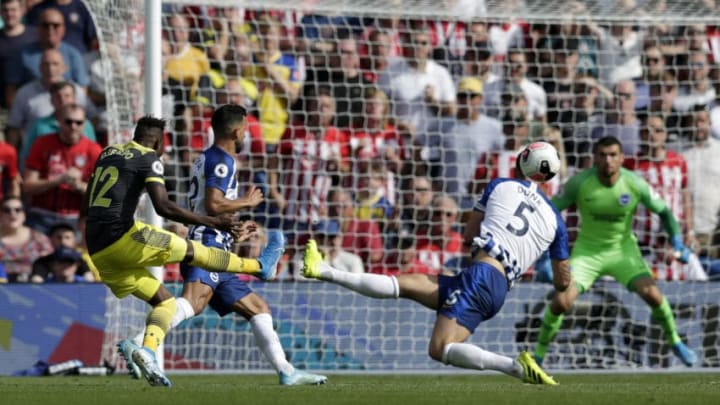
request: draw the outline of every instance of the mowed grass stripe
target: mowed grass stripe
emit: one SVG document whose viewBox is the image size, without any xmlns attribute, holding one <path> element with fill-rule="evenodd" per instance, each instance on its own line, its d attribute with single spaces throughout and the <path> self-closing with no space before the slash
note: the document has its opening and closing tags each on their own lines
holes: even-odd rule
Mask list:
<svg viewBox="0 0 720 405">
<path fill-rule="evenodd" d="M 283 404 L 306 405 L 359 404 L 474 404 L 577 405 L 610 404 L 614 405 L 637 404 L 720 404 L 720 374 L 662 374 L 580 375 L 565 374 L 557 376 L 561 385 L 553 387 L 522 384 L 514 379 L 500 375 L 450 375 L 428 376 L 404 375 L 330 375 L 329 384 L 322 386 L 284 387 L 278 385 L 276 376 L 265 375 L 170 375 L 174 388 L 149 387 L 145 381 L 133 380 L 126 376 L 96 377 L 0 377 L 0 403 L 4 405 L 63 404 L 76 405 L 121 404 L 129 405 L 158 404 L 176 405 Z"/>
</svg>

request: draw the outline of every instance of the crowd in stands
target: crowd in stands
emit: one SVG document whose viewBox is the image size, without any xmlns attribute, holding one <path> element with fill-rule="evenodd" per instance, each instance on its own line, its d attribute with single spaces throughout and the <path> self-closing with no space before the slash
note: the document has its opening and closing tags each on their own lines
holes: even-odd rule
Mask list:
<svg viewBox="0 0 720 405">
<path fill-rule="evenodd" d="M 704 279 L 720 272 L 720 167 L 712 162 L 720 153 L 720 24 L 665 24 L 661 18 L 595 23 L 582 2 L 568 2 L 565 18 L 550 22 L 477 18 L 456 19 L 347 16 L 209 6 L 164 5 L 162 60 L 164 118 L 168 118 L 166 176 L 171 196 L 182 205 L 189 190 L 188 180 L 191 161 L 213 141 L 210 119 L 214 108 L 225 103 L 243 104 L 251 112 L 245 139 L 238 149 L 241 185 L 261 187 L 266 202 L 240 215 L 268 228 L 282 228 L 290 240 L 280 279 L 298 279 L 303 243 L 314 236 L 333 266 L 355 272 L 436 274 L 465 253 L 460 235 L 462 219 L 490 178 L 515 176 L 515 155 L 528 141 L 545 140 L 554 144 L 563 156 L 562 172 L 543 187 L 548 196 L 557 193 L 567 177 L 592 165 L 592 143 L 609 134 L 621 139 L 628 169 L 637 171 L 668 201 L 698 259 L 685 266 L 674 261 L 657 217 L 640 211 L 634 229 L 658 280 Z M 8 279 L 15 282 L 68 279 L 55 262 L 70 263 L 72 249 L 83 247 L 81 238 L 67 245 L 55 241 L 58 232 L 76 229 L 81 198 L 101 148 L 114 140 L 106 120 L 104 63 L 121 63 L 130 86 L 141 86 L 144 25 L 129 26 L 123 44 L 108 44 L 109 59 L 100 59 L 97 30 L 82 0 L 2 0 L 0 39 L 0 105 L 5 141 L 0 143 L 3 206 L 0 215 L 0 259 Z M 92 280 L 91 264 L 76 264 L 75 279 Z M 483 1 L 457 1 L 456 7 L 468 7 L 466 15 L 475 15 Z M 239 248 L 247 252 L 257 251 L 263 239 L 261 234 Z M 643 11 L 633 1 L 619 2 L 628 16 Z M 663 1 L 641 2 L 659 17 Z M 570 212 L 567 224 L 577 226 L 577 218 Z M 702 7 L 715 7 L 713 1 L 702 1 Z"/>
</svg>

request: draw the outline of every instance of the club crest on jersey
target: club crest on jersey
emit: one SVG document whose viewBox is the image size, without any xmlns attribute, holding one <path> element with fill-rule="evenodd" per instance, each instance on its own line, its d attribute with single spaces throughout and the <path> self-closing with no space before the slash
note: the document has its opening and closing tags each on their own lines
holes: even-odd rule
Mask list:
<svg viewBox="0 0 720 405">
<path fill-rule="evenodd" d="M 222 163 L 219 164 L 214 167 L 214 173 L 217 177 L 222 178 L 226 178 L 229 173 L 229 169 L 227 165 Z"/>
<path fill-rule="evenodd" d="M 620 195 L 618 201 L 621 206 L 627 206 L 631 201 L 631 197 L 629 194 L 625 193 L 624 193 Z"/>
<path fill-rule="evenodd" d="M 209 275 L 210 278 L 213 282 L 217 283 L 219 281 L 219 277 L 218 273 L 214 272 L 210 272 Z"/>
<path fill-rule="evenodd" d="M 162 176 L 164 173 L 164 168 L 162 162 L 160 162 L 159 160 L 153 162 L 151 168 L 154 173 Z"/>
</svg>

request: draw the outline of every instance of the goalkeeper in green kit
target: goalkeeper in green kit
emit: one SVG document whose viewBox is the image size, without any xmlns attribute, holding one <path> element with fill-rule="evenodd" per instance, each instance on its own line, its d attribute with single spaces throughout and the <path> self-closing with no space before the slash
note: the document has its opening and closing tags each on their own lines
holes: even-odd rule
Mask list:
<svg viewBox="0 0 720 405">
<path fill-rule="evenodd" d="M 573 205 L 577 207 L 581 220 L 580 228 L 570 258 L 573 282 L 565 292 L 556 292 L 549 307 L 545 311 L 534 356 L 538 364 L 542 363 L 550 343 L 561 326 L 563 315 L 572 305 L 578 295 L 587 292 L 598 277 L 609 275 L 631 291 L 636 293 L 652 308 L 652 316 L 662 327 L 675 355 L 688 367 L 697 362 L 697 355 L 680 340 L 670 306 L 654 281 L 652 273 L 643 258 L 632 229 L 633 218 L 638 204 L 642 204 L 649 210 L 658 214 L 672 244 L 677 260 L 686 262 L 690 251 L 683 243 L 678 223 L 666 204 L 641 177 L 621 167 L 624 157 L 620 141 L 614 137 L 605 137 L 598 140 L 593 148 L 595 167 L 583 171 L 571 178 L 565 186 L 563 192 L 552 199 L 552 203 L 561 211 Z"/>
</svg>

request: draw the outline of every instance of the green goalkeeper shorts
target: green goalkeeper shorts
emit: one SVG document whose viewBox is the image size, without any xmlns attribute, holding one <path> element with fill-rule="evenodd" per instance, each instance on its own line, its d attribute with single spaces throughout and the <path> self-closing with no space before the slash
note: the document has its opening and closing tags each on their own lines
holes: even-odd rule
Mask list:
<svg viewBox="0 0 720 405">
<path fill-rule="evenodd" d="M 610 276 L 630 290 L 633 283 L 636 279 L 643 277 L 653 277 L 648 265 L 643 258 L 636 240 L 634 237 L 626 239 L 616 246 L 599 248 L 598 246 L 592 246 L 586 243 L 577 242 L 573 248 L 570 259 L 573 279 L 578 289 L 582 293 L 588 291 L 595 281 L 602 276 Z"/>
</svg>

